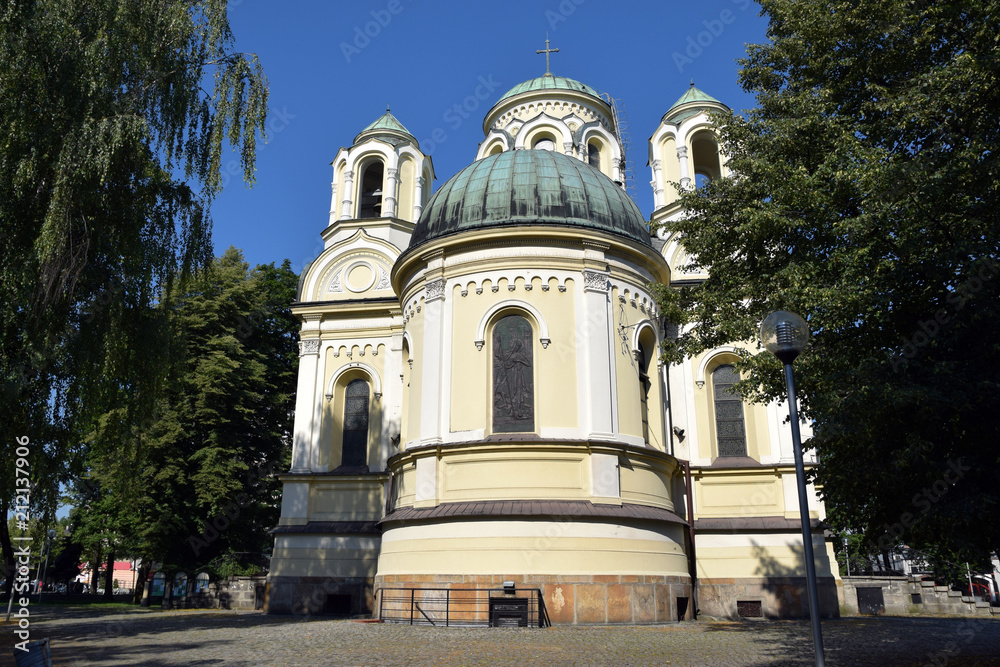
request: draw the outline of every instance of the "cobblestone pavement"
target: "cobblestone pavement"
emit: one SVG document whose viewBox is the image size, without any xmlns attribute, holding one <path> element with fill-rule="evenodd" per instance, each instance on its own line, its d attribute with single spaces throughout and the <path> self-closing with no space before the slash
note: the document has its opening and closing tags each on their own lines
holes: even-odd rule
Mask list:
<svg viewBox="0 0 1000 667">
<path fill-rule="evenodd" d="M 32 608 L 31 638 L 50 637 L 56 667 L 110 666 L 227 665 L 246 667 L 344 665 L 747 665 L 812 665 L 813 655 L 810 623 L 795 621 L 738 623 L 702 620 L 679 624 L 631 627 L 558 627 L 538 629 L 435 628 L 263 615 L 259 612 L 138 610 L 115 614 L 68 608 Z M 1000 620 L 882 617 L 823 621 L 827 665 L 914 665 L 962 667 L 1000 665 Z M 4 624 L 0 642 L 0 665 L 14 665 L 12 627 Z"/>
</svg>

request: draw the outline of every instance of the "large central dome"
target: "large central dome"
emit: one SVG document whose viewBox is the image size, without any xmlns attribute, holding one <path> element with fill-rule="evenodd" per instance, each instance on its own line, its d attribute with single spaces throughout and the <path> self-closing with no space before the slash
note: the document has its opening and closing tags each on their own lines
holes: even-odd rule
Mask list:
<svg viewBox="0 0 1000 667">
<path fill-rule="evenodd" d="M 651 243 L 646 222 L 638 208 L 622 189 L 598 170 L 582 161 L 560 153 L 543 150 L 519 150 L 504 152 L 481 159 L 457 173 L 434 194 L 422 212 L 412 235 L 410 248 L 443 236 L 476 229 L 507 226 L 556 225 L 586 228 L 611 233 L 647 245 Z"/>
<path fill-rule="evenodd" d="M 585 93 L 600 99 L 600 94 L 593 88 L 573 79 L 547 74 L 540 77 L 523 82 L 512 88 L 503 95 L 498 102 L 522 93 L 543 90 L 570 90 Z"/>
</svg>

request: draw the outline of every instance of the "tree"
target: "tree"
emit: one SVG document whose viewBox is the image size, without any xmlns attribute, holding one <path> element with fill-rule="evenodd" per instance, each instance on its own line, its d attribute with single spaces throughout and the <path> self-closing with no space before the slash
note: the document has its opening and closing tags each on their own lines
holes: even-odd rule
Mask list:
<svg viewBox="0 0 1000 667">
<path fill-rule="evenodd" d="M 297 289 L 297 279 L 287 259 L 282 266 L 264 265 L 251 269 L 239 251 L 231 247 L 205 271 L 184 285 L 178 284 L 161 306 L 171 323 L 171 365 L 168 382 L 151 422 L 135 435 L 144 454 L 137 468 L 104 447 L 96 447 L 88 460 L 99 483 L 78 486 L 80 505 L 88 510 L 80 523 L 81 533 L 115 551 L 165 563 L 163 568 L 190 571 L 228 553 L 263 553 L 271 544 L 270 529 L 277 523 L 280 504 L 280 486 L 273 473 L 289 468 L 294 401 L 292 391 L 297 370 L 297 323 L 289 308 Z M 103 495 L 104 480 L 119 479 L 127 469 L 133 478 L 126 491 Z M 112 414 L 100 424 L 115 423 L 119 416 Z M 98 429 L 92 439 L 99 440 L 106 435 Z"/>
<path fill-rule="evenodd" d="M 815 435 L 805 446 L 816 448 L 821 462 L 814 475 L 827 505 L 876 549 L 903 542 L 915 547 L 938 546 L 962 561 L 1000 547 L 1000 526 L 983 518 L 997 515 L 1000 491 L 997 485 L 1000 390 L 1000 340 L 992 333 L 1000 327 L 1000 201 L 997 178 L 1000 173 L 1000 44 L 996 37 L 1000 6 L 995 0 L 974 3 L 891 0 L 809 3 L 763 0 L 771 43 L 750 47 L 739 77 L 745 89 L 756 94 L 758 106 L 746 114 L 716 117 L 732 177 L 717 180 L 682 197 L 689 217 L 666 224 L 711 277 L 697 289 L 658 290 L 670 317 L 687 326 L 665 354 L 673 360 L 735 340 L 755 340 L 761 319 L 774 310 L 789 309 L 808 318 L 813 344 L 794 364 L 803 414 L 813 422 Z M 767 353 L 747 354 L 741 362 L 743 395 L 760 401 L 782 399 L 785 390 L 778 363 Z"/>
<path fill-rule="evenodd" d="M 233 52 L 225 0 L 186 2 L 178 0 L 14 0 L 0 8 L 0 252 L 0 416 L 6 428 L 1 443 L 0 506 L 6 513 L 14 496 L 14 437 L 30 437 L 34 511 L 52 511 L 58 487 L 69 479 L 67 461 L 77 454 L 80 435 L 91 431 L 95 417 L 120 410 L 118 446 L 137 441 L 130 435 L 155 402 L 156 391 L 165 371 L 162 311 L 150 307 L 159 295 L 168 293 L 174 280 L 211 259 L 209 203 L 221 186 L 220 163 L 227 144 L 240 152 L 245 178 L 252 182 L 257 133 L 263 136 L 267 97 L 267 83 L 256 57 Z M 5 521 L 0 522 L 0 541 L 9 573 L 13 557 Z"/>
</svg>

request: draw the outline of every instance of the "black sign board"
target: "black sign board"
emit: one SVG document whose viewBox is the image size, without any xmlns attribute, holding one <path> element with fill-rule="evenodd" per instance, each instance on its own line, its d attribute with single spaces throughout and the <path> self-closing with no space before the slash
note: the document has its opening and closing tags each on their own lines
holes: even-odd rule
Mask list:
<svg viewBox="0 0 1000 667">
<path fill-rule="evenodd" d="M 490 627 L 528 627 L 528 599 L 511 597 L 491 597 L 489 603 Z"/>
</svg>

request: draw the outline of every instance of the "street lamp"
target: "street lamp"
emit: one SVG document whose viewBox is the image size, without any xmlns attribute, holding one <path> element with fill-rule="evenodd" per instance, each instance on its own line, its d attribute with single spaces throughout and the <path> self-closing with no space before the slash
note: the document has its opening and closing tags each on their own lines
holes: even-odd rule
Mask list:
<svg viewBox="0 0 1000 667">
<path fill-rule="evenodd" d="M 47 534 L 47 539 L 44 546 L 46 554 L 45 559 L 45 563 L 42 572 L 42 576 L 39 591 L 39 596 L 38 603 L 41 604 L 42 593 L 44 589 L 48 558 L 51 550 L 51 545 L 56 533 L 55 529 L 50 529 Z"/>
<path fill-rule="evenodd" d="M 761 324 L 760 339 L 764 347 L 782 362 L 784 366 L 794 452 L 807 580 L 807 592 L 814 644 L 816 667 L 823 667 L 825 662 L 819 613 L 817 585 L 802 451 L 792 366 L 792 362 L 804 349 L 809 339 L 809 331 L 806 323 L 799 315 L 786 311 L 778 311 L 769 315 Z"/>
</svg>

